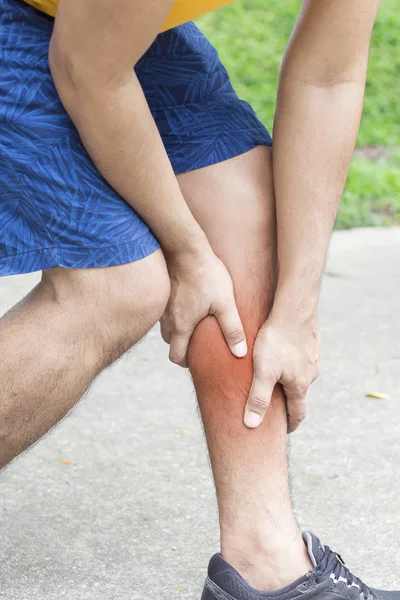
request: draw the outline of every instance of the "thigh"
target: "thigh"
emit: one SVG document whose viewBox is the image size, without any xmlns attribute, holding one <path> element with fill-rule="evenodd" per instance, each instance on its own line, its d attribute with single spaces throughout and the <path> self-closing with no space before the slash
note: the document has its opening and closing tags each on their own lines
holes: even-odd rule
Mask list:
<svg viewBox="0 0 400 600">
<path fill-rule="evenodd" d="M 233 278 L 237 302 L 247 328 L 256 331 L 265 319 L 270 308 L 276 282 L 276 219 L 272 172 L 272 149 L 264 146 L 259 146 L 250 152 L 212 166 L 179 176 L 179 181 L 185 197 L 194 215 L 204 230 L 215 252 L 227 266 Z"/>
</svg>

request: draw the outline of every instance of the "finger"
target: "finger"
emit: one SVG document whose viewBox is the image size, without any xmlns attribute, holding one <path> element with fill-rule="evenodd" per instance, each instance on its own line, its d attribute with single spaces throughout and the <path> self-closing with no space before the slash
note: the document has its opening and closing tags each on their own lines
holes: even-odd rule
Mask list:
<svg viewBox="0 0 400 600">
<path fill-rule="evenodd" d="M 160 321 L 160 330 L 162 338 L 163 339 L 165 343 L 170 344 L 171 340 L 172 333 L 170 329 L 168 329 L 166 325 L 162 322 L 164 321 Z"/>
<path fill-rule="evenodd" d="M 262 422 L 271 401 L 271 397 L 275 386 L 277 382 L 273 378 L 263 377 L 259 377 L 256 372 L 255 374 L 245 409 L 244 422 L 247 427 L 253 429 L 259 426 Z"/>
<path fill-rule="evenodd" d="M 288 423 L 288 432 L 293 433 L 299 427 L 302 422 L 306 417 L 307 411 L 307 391 L 295 391 L 284 388 L 285 393 L 287 401 Z"/>
<path fill-rule="evenodd" d="M 231 305 L 223 311 L 214 313 L 216 317 L 229 347 L 233 355 L 239 358 L 246 356 L 247 352 L 247 344 L 244 330 L 234 299 L 233 299 Z"/>
<path fill-rule="evenodd" d="M 187 367 L 187 356 L 188 348 L 191 336 L 191 333 L 181 333 L 177 334 L 172 333 L 171 337 L 170 346 L 170 351 L 169 355 L 170 361 L 182 367 Z"/>
</svg>

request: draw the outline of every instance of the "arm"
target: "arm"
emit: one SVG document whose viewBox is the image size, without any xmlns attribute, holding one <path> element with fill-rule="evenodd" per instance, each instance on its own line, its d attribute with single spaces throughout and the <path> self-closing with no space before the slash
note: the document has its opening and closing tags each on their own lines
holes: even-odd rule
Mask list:
<svg viewBox="0 0 400 600">
<path fill-rule="evenodd" d="M 305 0 L 294 32 L 286 52 L 281 72 L 274 132 L 274 175 L 277 209 L 279 278 L 274 310 L 295 311 L 311 316 L 316 312 L 321 281 L 330 238 L 356 142 L 362 110 L 371 34 L 380 0 Z"/>
<path fill-rule="evenodd" d="M 63 104 L 74 123 L 88 152 L 101 173 L 121 196 L 136 210 L 158 238 L 166 256 L 170 273 L 172 289 L 166 335 L 171 342 L 171 361 L 184 364 L 190 336 L 200 320 L 211 313 L 217 317 L 232 352 L 239 356 L 245 355 L 244 334 L 234 300 L 232 282 L 226 269 L 213 253 L 205 235 L 190 211 L 184 199 L 133 67 L 157 36 L 173 4 L 172 0 L 60 0 L 54 31 L 50 45 L 49 62 L 54 81 Z"/>
<path fill-rule="evenodd" d="M 172 0 L 61 0 L 51 41 L 49 60 L 54 81 L 63 104 L 73 121 L 89 154 L 104 177 L 143 218 L 158 238 L 165 252 L 170 253 L 208 248 L 207 240 L 185 202 L 133 67 L 155 39 L 173 4 Z"/>
<path fill-rule="evenodd" d="M 278 283 L 273 307 L 269 318 L 259 335 L 255 349 L 255 374 L 246 412 L 246 421 L 254 426 L 264 416 L 273 388 L 278 381 L 283 385 L 287 399 L 290 431 L 294 430 L 306 415 L 306 397 L 309 386 L 318 375 L 319 345 L 316 317 L 320 288 L 329 242 L 353 153 L 361 117 L 367 70 L 370 39 L 380 0 L 304 0 L 298 21 L 284 57 L 280 80 L 274 129 L 274 180 L 276 199 L 278 242 Z"/>
</svg>

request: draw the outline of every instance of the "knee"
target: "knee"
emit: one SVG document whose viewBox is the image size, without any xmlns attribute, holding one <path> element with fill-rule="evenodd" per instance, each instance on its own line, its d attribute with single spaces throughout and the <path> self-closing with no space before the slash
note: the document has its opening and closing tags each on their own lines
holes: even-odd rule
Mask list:
<svg viewBox="0 0 400 600">
<path fill-rule="evenodd" d="M 67 311 L 69 315 L 76 314 L 78 319 L 89 327 L 94 327 L 102 344 L 112 346 L 106 350 L 113 352 L 114 345 L 124 352 L 148 332 L 161 318 L 169 297 L 170 287 L 168 274 L 161 250 L 137 262 L 109 268 L 80 270 L 54 269 L 43 274 L 42 284 L 51 300 Z"/>
<path fill-rule="evenodd" d="M 157 252 L 139 261 L 125 265 L 114 267 L 109 274 L 103 273 L 98 285 L 103 292 L 103 299 L 99 307 L 104 319 L 108 318 L 117 323 L 126 330 L 136 331 L 140 338 L 159 321 L 164 311 L 169 298 L 170 290 L 170 282 L 163 254 L 159 249 Z"/>
</svg>

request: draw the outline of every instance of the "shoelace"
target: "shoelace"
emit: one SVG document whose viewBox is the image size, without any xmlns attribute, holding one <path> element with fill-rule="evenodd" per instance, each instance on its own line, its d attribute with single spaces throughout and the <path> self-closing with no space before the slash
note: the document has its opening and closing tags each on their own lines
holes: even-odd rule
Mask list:
<svg viewBox="0 0 400 600">
<path fill-rule="evenodd" d="M 339 554 L 333 552 L 329 547 L 325 546 L 325 553 L 323 558 L 317 569 L 317 581 L 318 583 L 333 575 L 336 581 L 341 577 L 346 581 L 349 586 L 353 585 L 359 587 L 360 591 L 360 595 L 363 594 L 364 599 L 375 598 L 375 596 L 369 587 L 358 578 L 352 574 L 346 566 L 343 560 Z"/>
</svg>

